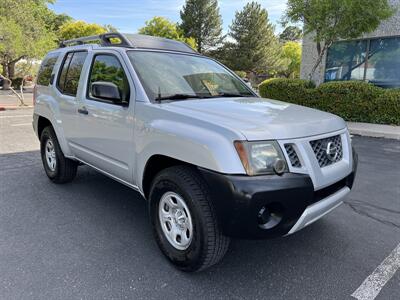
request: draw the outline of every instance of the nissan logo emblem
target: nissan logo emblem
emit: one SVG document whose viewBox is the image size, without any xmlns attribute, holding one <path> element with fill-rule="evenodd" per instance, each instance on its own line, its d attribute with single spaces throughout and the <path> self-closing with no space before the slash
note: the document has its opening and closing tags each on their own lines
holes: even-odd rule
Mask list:
<svg viewBox="0 0 400 300">
<path fill-rule="evenodd" d="M 328 142 L 326 146 L 326 153 L 325 151 L 327 158 L 331 161 L 335 161 L 338 155 L 338 151 L 337 146 L 333 143 L 335 142 Z"/>
</svg>

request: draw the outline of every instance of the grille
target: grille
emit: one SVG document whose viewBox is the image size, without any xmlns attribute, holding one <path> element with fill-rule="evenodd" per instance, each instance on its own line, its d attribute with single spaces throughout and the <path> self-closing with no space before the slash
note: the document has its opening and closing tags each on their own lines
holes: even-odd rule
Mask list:
<svg viewBox="0 0 400 300">
<path fill-rule="evenodd" d="M 301 167 L 301 163 L 297 154 L 292 144 L 285 144 L 284 146 L 286 150 L 288 156 L 291 164 L 294 167 L 299 168 Z"/>
<path fill-rule="evenodd" d="M 340 135 L 331 137 L 312 141 L 310 142 L 318 162 L 321 168 L 332 164 L 337 162 L 341 160 L 343 156 L 342 144 Z M 329 144 L 331 151 L 328 155 L 327 150 Z"/>
</svg>

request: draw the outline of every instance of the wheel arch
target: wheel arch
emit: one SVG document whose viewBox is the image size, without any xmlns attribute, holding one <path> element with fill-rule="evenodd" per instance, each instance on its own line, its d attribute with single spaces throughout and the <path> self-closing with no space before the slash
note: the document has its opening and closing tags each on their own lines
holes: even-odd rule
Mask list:
<svg viewBox="0 0 400 300">
<path fill-rule="evenodd" d="M 145 197 L 147 200 L 149 195 L 152 181 L 158 173 L 167 168 L 174 166 L 183 165 L 187 165 L 195 167 L 195 166 L 191 164 L 175 158 L 168 156 L 159 154 L 155 154 L 148 159 L 145 165 L 142 181 L 142 190 Z"/>
<path fill-rule="evenodd" d="M 54 127 L 50 120 L 42 116 L 39 116 L 38 118 L 37 131 L 38 139 L 40 140 L 42 132 L 43 132 L 44 128 L 46 128 L 48 126 L 52 126 L 54 130 Z"/>
<path fill-rule="evenodd" d="M 53 129 L 56 135 L 59 144 L 63 153 L 66 157 L 70 157 L 74 156 L 72 154 L 65 138 L 63 130 L 58 126 L 56 126 L 56 121 L 49 117 L 45 115 L 35 113 L 34 115 L 34 121 L 37 124 L 33 126 L 36 127 L 36 133 L 39 140 L 40 140 L 43 129 L 47 127 L 47 126 L 51 126 Z"/>
</svg>

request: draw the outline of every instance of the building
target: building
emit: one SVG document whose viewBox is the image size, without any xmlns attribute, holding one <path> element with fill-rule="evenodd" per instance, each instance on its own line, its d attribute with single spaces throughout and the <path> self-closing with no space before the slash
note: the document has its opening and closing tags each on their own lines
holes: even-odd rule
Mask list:
<svg viewBox="0 0 400 300">
<path fill-rule="evenodd" d="M 400 88 L 400 0 L 390 0 L 391 3 L 399 8 L 393 17 L 381 23 L 377 30 L 356 40 L 337 41 L 330 47 L 322 61 L 321 65 L 316 71 L 313 80 L 318 84 L 324 82 L 336 80 L 360 80 L 367 81 L 382 87 L 391 88 Z M 303 49 L 301 69 L 301 78 L 308 79 L 317 56 L 316 46 L 311 36 L 306 36 L 303 41 Z"/>
</svg>

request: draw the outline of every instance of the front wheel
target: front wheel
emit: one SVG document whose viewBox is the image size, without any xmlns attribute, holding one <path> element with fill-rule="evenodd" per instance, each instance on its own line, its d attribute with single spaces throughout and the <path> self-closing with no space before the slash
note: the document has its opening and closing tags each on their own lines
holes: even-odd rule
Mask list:
<svg viewBox="0 0 400 300">
<path fill-rule="evenodd" d="M 219 262 L 225 254 L 229 245 L 229 238 L 222 235 L 211 200 L 209 189 L 204 181 L 195 169 L 187 166 L 179 166 L 166 169 L 160 172 L 153 181 L 150 193 L 150 211 L 153 229 L 158 245 L 165 256 L 178 268 L 184 271 L 191 272 L 203 270 Z"/>
<path fill-rule="evenodd" d="M 43 164 L 46 174 L 49 178 L 51 180 L 56 183 L 64 183 L 72 181 L 75 177 L 77 172 L 78 163 L 65 157 L 61 149 L 56 136 L 54 130 L 51 126 L 47 126 L 49 127 L 44 128 L 41 134 L 40 140 L 41 156 Z"/>
</svg>

